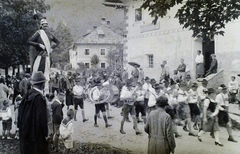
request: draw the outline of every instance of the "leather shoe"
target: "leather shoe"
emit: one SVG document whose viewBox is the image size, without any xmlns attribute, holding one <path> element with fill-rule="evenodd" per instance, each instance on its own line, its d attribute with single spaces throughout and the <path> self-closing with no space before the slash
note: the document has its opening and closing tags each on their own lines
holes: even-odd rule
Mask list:
<svg viewBox="0 0 240 154">
<path fill-rule="evenodd" d="M 188 132 L 189 131 L 185 125 L 183 128 L 184 131 Z"/>
<path fill-rule="evenodd" d="M 201 143 L 202 141 L 202 140 L 200 136 L 198 136 L 198 139 Z"/>
<path fill-rule="evenodd" d="M 110 124 L 106 124 L 105 127 L 107 128 L 113 126 Z"/>
<path fill-rule="evenodd" d="M 197 135 L 193 133 L 189 133 L 189 136 L 197 136 Z"/>
<path fill-rule="evenodd" d="M 141 135 L 143 133 L 139 131 L 138 132 L 137 130 L 136 135 Z"/>
<path fill-rule="evenodd" d="M 95 127 L 99 127 L 98 124 L 94 124 Z"/>
<path fill-rule="evenodd" d="M 123 131 L 125 130 L 120 129 L 120 133 L 123 134 L 127 134 Z"/>
<path fill-rule="evenodd" d="M 215 145 L 223 146 L 224 145 L 220 143 L 215 141 Z"/>
<path fill-rule="evenodd" d="M 83 123 L 84 122 L 88 121 L 88 119 L 83 119 Z"/>
<path fill-rule="evenodd" d="M 109 116 L 108 119 L 110 119 L 115 118 L 113 116 Z"/>
<path fill-rule="evenodd" d="M 237 142 L 234 138 L 230 137 L 229 136 L 228 141 L 229 141 L 237 143 L 238 141 Z"/>
</svg>

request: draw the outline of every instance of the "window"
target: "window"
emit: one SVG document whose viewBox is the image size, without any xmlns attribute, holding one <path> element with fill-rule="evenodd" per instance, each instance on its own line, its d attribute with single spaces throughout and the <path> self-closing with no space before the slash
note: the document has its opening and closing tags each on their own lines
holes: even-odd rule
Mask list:
<svg viewBox="0 0 240 154">
<path fill-rule="evenodd" d="M 85 49 L 85 55 L 89 55 L 90 54 L 90 50 L 89 49 Z"/>
<path fill-rule="evenodd" d="M 101 68 L 105 68 L 105 63 L 101 63 Z"/>
<path fill-rule="evenodd" d="M 149 68 L 153 68 L 155 66 L 153 65 L 154 63 L 153 59 L 154 61 L 153 56 L 153 55 L 147 55 L 148 57 L 148 66 Z"/>
<path fill-rule="evenodd" d="M 85 66 L 86 68 L 90 68 L 90 64 L 89 63 L 85 63 Z"/>
<path fill-rule="evenodd" d="M 142 20 L 142 12 L 141 8 L 137 8 L 139 9 L 135 9 L 135 22 L 138 22 Z"/>
<path fill-rule="evenodd" d="M 105 55 L 105 49 L 101 49 L 100 55 Z"/>
</svg>

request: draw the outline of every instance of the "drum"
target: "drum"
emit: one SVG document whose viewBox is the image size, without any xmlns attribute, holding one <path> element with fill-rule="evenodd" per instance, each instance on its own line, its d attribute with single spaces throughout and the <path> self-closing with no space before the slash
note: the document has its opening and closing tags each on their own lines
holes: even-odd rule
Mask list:
<svg viewBox="0 0 240 154">
<path fill-rule="evenodd" d="M 100 95 L 99 100 L 95 100 L 93 95 L 94 91 L 98 89 L 94 88 L 93 88 L 89 91 L 88 95 L 91 101 L 92 102 L 96 104 L 107 103 L 112 103 L 116 101 L 119 97 L 119 89 L 114 85 L 108 85 L 104 86 L 101 90 L 100 88 Z"/>
</svg>

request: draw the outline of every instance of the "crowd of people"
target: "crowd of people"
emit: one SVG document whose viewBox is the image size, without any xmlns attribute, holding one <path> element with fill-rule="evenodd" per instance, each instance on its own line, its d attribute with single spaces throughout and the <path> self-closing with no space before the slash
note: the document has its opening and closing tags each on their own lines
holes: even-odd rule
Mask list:
<svg viewBox="0 0 240 154">
<path fill-rule="evenodd" d="M 228 141 L 237 142 L 234 138 L 232 132 L 232 124 L 229 115 L 229 103 L 238 103 L 238 84 L 234 75 L 228 85 L 221 84 L 218 88 L 209 87 L 206 78 L 199 82 L 194 81 L 189 74 L 184 73 L 186 68 L 183 58 L 181 64 L 177 67 L 177 72 L 171 77 L 165 60 L 162 65 L 163 70 L 159 81 L 144 74 L 137 66 L 129 76 L 126 67 L 125 69 L 111 72 L 101 71 L 88 75 L 85 73 L 74 73 L 68 72 L 66 76 L 62 73 L 52 74 L 48 82 L 43 73 L 39 71 L 31 75 L 27 73 L 23 75 L 14 78 L 9 76 L 0 78 L 0 97 L 2 128 L 2 139 L 12 139 L 10 132 L 14 123 L 16 126 L 15 140 L 20 138 L 21 153 L 27 153 L 32 150 L 35 153 L 47 153 L 51 150 L 58 152 L 59 148 L 59 137 L 63 140 L 65 147 L 65 153 L 69 153 L 69 149 L 73 148 L 73 121 L 77 121 L 78 105 L 80 108 L 83 122 L 89 122 L 85 115 L 84 106 L 84 102 L 91 101 L 95 104 L 95 110 L 93 122 L 93 126 L 99 127 L 97 122 L 101 117 L 105 122 L 105 128 L 113 126 L 108 121 L 112 118 L 110 108 L 114 106 L 122 109 L 121 112 L 122 118 L 119 130 L 120 134 L 126 134 L 124 127 L 125 122 L 131 122 L 128 115 L 131 115 L 134 129 L 137 135 L 143 134 L 138 127 L 138 123 L 143 122 L 145 125 L 145 130 L 149 135 L 148 153 L 159 153 L 159 150 L 164 151 L 160 153 L 173 153 L 176 146 L 174 138 L 181 138 L 182 135 L 178 133 L 177 126 L 182 126 L 183 130 L 187 132 L 189 136 L 195 136 L 200 142 L 204 142 L 202 136 L 204 132 L 210 132 L 211 136 L 215 139 L 215 145 L 223 146 L 219 139 L 219 126 L 225 126 L 229 136 Z M 109 102 L 105 99 L 106 93 L 106 86 L 113 85 L 118 88 L 118 95 L 113 96 L 118 98 L 113 102 Z M 44 86 L 47 81 L 49 85 L 49 92 L 44 91 Z M 66 117 L 64 117 L 63 110 L 64 105 L 68 109 Z M 14 112 L 8 105 L 14 105 Z M 13 119 L 13 111 L 15 114 L 15 119 Z"/>
</svg>

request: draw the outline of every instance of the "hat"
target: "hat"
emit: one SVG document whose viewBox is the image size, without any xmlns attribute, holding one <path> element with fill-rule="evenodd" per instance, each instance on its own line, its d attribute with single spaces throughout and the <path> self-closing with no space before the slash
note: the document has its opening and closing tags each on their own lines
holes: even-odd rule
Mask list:
<svg viewBox="0 0 240 154">
<path fill-rule="evenodd" d="M 42 83 L 46 81 L 46 79 L 44 75 L 41 71 L 36 71 L 38 72 L 34 73 L 32 77 L 30 82 L 34 85 L 35 84 L 37 84 Z"/>
<path fill-rule="evenodd" d="M 28 78 L 29 76 L 30 78 L 30 74 L 29 73 L 25 73 L 24 76 Z"/>
<path fill-rule="evenodd" d="M 54 94 L 55 93 L 50 93 L 46 94 L 46 97 L 50 100 L 51 100 L 55 97 Z"/>
<path fill-rule="evenodd" d="M 96 87 L 97 86 L 101 86 L 102 84 L 101 80 L 102 79 L 98 78 L 93 80 Z"/>
<path fill-rule="evenodd" d="M 215 90 L 212 88 L 208 88 L 207 91 L 208 94 L 213 93 L 215 93 Z"/>
<path fill-rule="evenodd" d="M 155 84 L 156 82 L 156 81 L 153 77 L 150 81 L 151 84 Z"/>
<path fill-rule="evenodd" d="M 157 100 L 156 104 L 161 107 L 163 107 L 167 105 L 168 105 L 168 98 L 165 96 L 159 96 L 161 97 L 157 98 Z"/>
<path fill-rule="evenodd" d="M 192 87 L 198 87 L 198 84 L 195 82 L 193 82 L 191 86 Z"/>
<path fill-rule="evenodd" d="M 154 89 L 160 89 L 161 88 L 160 84 L 156 84 L 152 87 L 154 87 Z"/>
<path fill-rule="evenodd" d="M 132 86 L 132 80 L 130 79 L 128 79 L 126 83 L 126 86 Z"/>
<path fill-rule="evenodd" d="M 186 77 L 186 79 L 191 79 L 191 76 L 188 74 Z"/>
<path fill-rule="evenodd" d="M 20 101 L 22 98 L 20 94 L 18 96 L 17 94 L 16 101 Z"/>
<path fill-rule="evenodd" d="M 209 82 L 205 79 L 203 79 L 202 82 L 203 84 L 207 84 Z"/>
<path fill-rule="evenodd" d="M 221 84 L 218 89 L 222 90 L 226 90 L 227 88 L 225 84 Z"/>
<path fill-rule="evenodd" d="M 150 79 L 147 75 L 144 80 L 150 80 Z"/>
<path fill-rule="evenodd" d="M 39 25 L 48 24 L 47 20 L 45 19 L 41 19 L 40 23 L 41 24 Z"/>
</svg>

